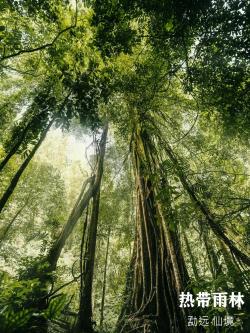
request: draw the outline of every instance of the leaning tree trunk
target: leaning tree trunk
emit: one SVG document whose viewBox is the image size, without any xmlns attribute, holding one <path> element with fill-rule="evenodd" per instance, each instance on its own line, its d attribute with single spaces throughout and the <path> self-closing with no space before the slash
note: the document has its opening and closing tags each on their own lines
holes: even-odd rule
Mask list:
<svg viewBox="0 0 250 333">
<path fill-rule="evenodd" d="M 99 152 L 97 158 L 97 163 L 96 174 L 88 178 L 84 183 L 82 187 L 81 191 L 73 208 L 66 223 L 63 228 L 59 236 L 52 245 L 49 250 L 47 256 L 42 260 L 45 267 L 42 272 L 39 268 L 34 270 L 34 277 L 39 278 L 42 284 L 42 285 L 46 285 L 50 279 L 51 273 L 56 270 L 57 264 L 59 258 L 66 241 L 70 235 L 79 219 L 82 215 L 84 211 L 88 206 L 90 201 L 96 194 L 100 186 L 101 181 L 103 172 L 103 167 L 105 151 L 106 142 L 107 138 L 108 126 L 105 126 L 101 139 L 100 143 Z M 47 300 L 49 296 L 46 291 L 42 296 L 37 299 L 41 306 L 37 306 L 41 309 L 47 306 Z M 43 302 L 39 302 L 42 297 Z M 88 184 L 90 186 L 87 188 Z"/>
<path fill-rule="evenodd" d="M 22 212 L 27 206 L 29 202 L 30 198 L 30 195 L 21 207 L 16 213 L 5 228 L 0 236 L 0 248 L 3 242 L 6 238 L 7 235 L 9 231 L 12 227 L 16 220 Z"/>
<path fill-rule="evenodd" d="M 232 255 L 232 254 L 221 240 L 218 240 L 217 243 L 220 248 L 225 264 L 227 269 L 227 273 L 230 277 L 231 282 L 233 283 L 235 287 L 241 291 L 243 291 L 248 290 L 250 286 L 249 275 L 248 271 L 245 272 L 244 269 L 241 268 L 238 263 Z"/>
<path fill-rule="evenodd" d="M 173 164 L 173 168 L 174 167 L 182 185 L 196 206 L 204 216 L 208 225 L 213 232 L 230 250 L 237 259 L 242 263 L 250 267 L 250 257 L 246 254 L 236 247 L 232 240 L 227 237 L 226 232 L 220 224 L 215 219 L 212 213 L 209 208 L 204 201 L 200 200 L 198 196 L 193 189 L 181 167 L 181 166 L 171 147 L 170 147 L 166 141 L 163 141 L 160 137 L 160 142 L 164 145 L 165 151 L 167 155 Z"/>
<path fill-rule="evenodd" d="M 90 200 L 97 195 L 100 187 L 103 171 L 103 167 L 105 152 L 108 129 L 108 124 L 104 128 L 100 142 L 97 160 L 96 173 L 85 181 L 83 185 L 80 193 L 68 219 L 59 236 L 51 247 L 47 255 L 43 260 L 42 263 L 38 263 L 38 267 L 33 267 L 33 277 L 39 279 L 41 292 L 37 294 L 35 292 L 33 303 L 29 305 L 41 312 L 48 307 L 50 297 L 50 293 L 47 291 L 48 287 L 48 283 L 52 280 L 51 275 L 56 268 L 59 257 L 67 239 L 70 235 L 79 219 L 82 215 L 84 210 L 88 207 Z M 47 333 L 48 329 L 48 322 L 46 318 L 44 316 L 32 318 L 28 326 L 35 326 L 38 331 L 34 333 Z M 33 333 L 33 331 L 31 330 L 26 333 Z M 87 189 L 88 183 L 89 185 L 88 189 Z"/>
<path fill-rule="evenodd" d="M 199 276 L 198 267 L 196 266 L 197 262 L 195 260 L 194 256 L 192 252 L 192 250 L 187 237 L 185 232 L 183 230 L 183 236 L 185 244 L 187 251 L 191 264 L 195 280 L 198 281 L 199 281 Z"/>
<path fill-rule="evenodd" d="M 18 150 L 22 144 L 26 134 L 28 131 L 30 127 L 30 124 L 28 124 L 23 130 L 21 135 L 16 142 L 9 151 L 5 157 L 0 163 L 0 172 L 2 171 L 5 166 L 11 158 Z"/>
<path fill-rule="evenodd" d="M 35 124 L 36 121 L 38 121 L 38 118 L 44 115 L 45 113 L 44 111 L 40 113 L 35 115 L 26 125 L 21 132 L 21 133 L 17 139 L 18 140 L 14 140 L 13 139 L 14 143 L 11 148 L 8 152 L 4 159 L 0 162 L 0 172 L 2 171 L 5 166 L 14 154 L 16 154 L 21 146 L 28 132 L 32 129 L 32 125 Z"/>
<path fill-rule="evenodd" d="M 60 246 L 55 247 L 56 241 L 51 248 L 47 256 L 40 262 L 36 266 L 32 267 L 32 276 L 29 275 L 27 278 L 35 278 L 39 280 L 39 289 L 34 290 L 32 297 L 33 301 L 28 304 L 27 308 L 36 308 L 38 313 L 42 312 L 47 309 L 50 301 L 50 297 L 54 295 L 54 291 L 52 290 L 48 292 L 49 281 L 53 283 L 52 272 L 56 269 L 57 263 L 63 246 L 61 241 Z M 42 315 L 38 316 L 32 317 L 31 318 L 28 325 L 27 333 L 48 333 L 48 320 Z M 78 219 L 76 213 L 79 209 L 78 205 L 82 206 L 86 204 L 88 206 L 90 199 L 84 201 L 81 199 L 85 198 L 84 193 L 88 184 L 93 180 L 92 176 L 85 181 L 83 185 L 80 193 L 72 210 L 67 223 L 76 223 Z M 23 276 L 21 278 L 25 280 L 26 276 Z M 84 230 L 86 225 L 86 220 L 85 219 Z M 56 248 L 56 252 L 52 251 Z"/>
<path fill-rule="evenodd" d="M 37 142 L 34 146 L 27 158 L 24 161 L 12 179 L 8 187 L 0 200 L 0 213 L 2 211 L 16 187 L 21 176 L 26 169 L 33 157 L 44 140 L 46 136 L 54 121 L 54 119 L 52 119 L 41 134 L 41 135 Z"/>
<path fill-rule="evenodd" d="M 7 189 L 0 200 L 0 213 L 9 199 L 16 187 L 20 178 L 34 156 L 36 152 L 44 140 L 47 134 L 50 129 L 56 118 L 57 113 L 56 112 L 50 121 L 49 121 L 47 126 L 40 132 L 40 136 L 29 155 L 24 161 L 12 179 Z M 44 112 L 40 112 L 42 113 L 35 115 L 31 120 L 26 126 L 21 134 L 20 138 L 13 147 L 5 158 L 1 163 L 1 167 L 2 169 L 13 155 L 19 148 L 27 133 L 32 126 Z M 58 111 L 62 111 L 64 107 L 71 93 L 71 91 L 64 99 Z M 45 118 L 46 123 L 48 118 Z"/>
<path fill-rule="evenodd" d="M 130 332 L 135 332 L 160 333 L 164 332 L 173 333 L 186 333 L 185 314 L 179 306 L 178 297 L 178 292 L 185 290 L 181 273 L 183 270 L 180 266 L 181 261 L 177 258 L 173 235 L 171 233 L 163 212 L 156 199 L 154 185 L 150 178 L 152 177 L 152 167 L 149 167 L 151 161 L 147 157 L 149 153 L 144 131 L 143 135 L 137 134 L 133 144 L 133 162 L 136 181 L 137 203 L 136 221 L 135 254 L 132 259 L 133 263 L 132 278 L 130 282 L 132 289 L 126 302 L 126 308 L 117 326 L 117 332 L 121 333 Z"/>
<path fill-rule="evenodd" d="M 70 235 L 80 217 L 82 216 L 83 212 L 88 205 L 90 201 L 90 199 L 94 197 L 99 190 L 103 173 L 103 168 L 105 152 L 106 143 L 108 130 L 108 125 L 106 125 L 103 131 L 100 143 L 98 158 L 97 163 L 97 167 L 96 174 L 88 179 L 84 185 L 82 192 L 79 197 L 70 215 L 59 236 L 50 249 L 46 259 L 50 266 L 51 271 L 56 270 L 57 262 L 59 258 L 66 241 Z M 90 185 L 87 191 L 84 193 L 86 187 L 89 181 Z"/>
</svg>

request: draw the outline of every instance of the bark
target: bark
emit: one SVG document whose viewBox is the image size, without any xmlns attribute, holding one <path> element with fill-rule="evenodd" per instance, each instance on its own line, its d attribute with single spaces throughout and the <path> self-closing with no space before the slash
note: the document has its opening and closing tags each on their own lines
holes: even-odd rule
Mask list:
<svg viewBox="0 0 250 333">
<path fill-rule="evenodd" d="M 184 290 L 184 283 L 185 283 L 182 277 L 181 273 L 179 269 L 179 265 L 176 254 L 176 250 L 178 250 L 174 247 L 173 238 L 173 233 L 171 233 L 167 224 L 164 217 L 163 211 L 160 204 L 158 202 L 158 209 L 163 223 L 162 223 L 168 249 L 173 267 L 174 274 L 178 293 L 179 293 Z"/>
<path fill-rule="evenodd" d="M 105 302 L 106 288 L 107 273 L 108 259 L 109 251 L 110 237 L 111 229 L 109 226 L 108 234 L 106 251 L 105 256 L 104 268 L 103 279 L 102 297 L 101 303 L 100 314 L 100 326 L 101 330 L 103 329 L 104 313 Z"/>
<path fill-rule="evenodd" d="M 100 151 L 98 157 L 96 174 L 87 180 L 87 183 L 91 182 L 89 187 L 85 193 L 80 195 L 70 215 L 59 236 L 50 249 L 46 260 L 49 264 L 51 270 L 56 270 L 57 262 L 59 258 L 66 241 L 70 235 L 77 222 L 82 215 L 84 210 L 89 205 L 90 199 L 94 197 L 98 191 L 100 187 L 103 171 L 103 167 L 105 151 L 107 136 L 108 128 L 107 124 L 104 129 L 100 143 Z M 85 187 L 84 185 L 84 190 L 82 191 L 84 193 Z"/>
<path fill-rule="evenodd" d="M 129 267 L 127 271 L 126 278 L 126 282 L 125 289 L 123 295 L 123 305 L 117 322 L 115 332 L 120 333 L 123 327 L 125 320 L 126 315 L 131 312 L 132 306 L 133 282 L 133 278 L 135 269 L 136 261 L 137 237 L 136 236 L 134 243 L 133 250 L 133 252 L 131 258 Z"/>
<path fill-rule="evenodd" d="M 33 157 L 44 140 L 47 134 L 53 123 L 54 119 L 52 119 L 44 130 L 41 134 L 40 138 L 34 146 L 29 155 L 24 161 L 12 179 L 8 187 L 0 200 L 0 213 L 2 211 L 9 199 L 16 187 L 21 176 L 26 169 Z"/>
<path fill-rule="evenodd" d="M 89 204 L 91 197 L 92 199 L 93 186 L 95 178 L 96 177 L 92 176 L 87 179 L 83 184 L 82 189 L 72 210 L 64 227 L 59 236 L 51 247 L 45 261 L 49 263 L 51 271 L 55 270 L 56 268 L 59 257 L 67 239 L 73 230 L 74 227 L 81 216 L 84 210 Z M 86 190 L 88 184 L 90 184 L 88 189 Z"/>
<path fill-rule="evenodd" d="M 132 308 L 122 329 L 122 332 L 127 332 L 133 328 L 136 332 L 143 332 L 143 330 L 150 332 L 185 332 L 185 328 L 184 319 L 181 312 L 178 308 L 178 297 L 177 290 L 181 286 L 177 286 L 176 279 L 171 256 L 168 249 L 163 229 L 153 217 L 157 214 L 156 209 L 153 204 L 154 198 L 151 190 L 150 196 L 146 200 L 145 191 L 143 197 L 138 193 L 139 217 L 137 221 L 137 248 L 136 265 L 134 270 L 133 283 Z M 150 184 L 141 179 L 142 184 L 144 188 L 150 189 Z"/>
<path fill-rule="evenodd" d="M 83 271 L 84 247 L 86 235 L 87 226 L 88 226 L 89 207 L 87 207 L 86 215 L 83 227 L 82 237 L 80 249 L 80 277 L 81 275 L 80 282 L 80 290 L 84 289 L 83 288 L 83 282 L 84 284 L 83 277 Z"/>
</svg>

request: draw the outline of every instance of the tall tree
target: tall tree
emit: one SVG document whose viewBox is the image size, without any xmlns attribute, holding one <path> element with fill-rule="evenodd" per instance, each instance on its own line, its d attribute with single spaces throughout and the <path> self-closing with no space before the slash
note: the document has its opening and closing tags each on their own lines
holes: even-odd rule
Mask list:
<svg viewBox="0 0 250 333">
<path fill-rule="evenodd" d="M 99 190 L 103 173 L 104 163 L 105 150 L 108 130 L 108 124 L 104 128 L 100 142 L 99 152 L 97 157 L 97 161 L 95 173 L 85 182 L 81 193 L 70 215 L 59 236 L 53 244 L 49 250 L 46 260 L 49 264 L 51 270 L 55 270 L 59 257 L 67 239 L 68 238 L 77 222 L 82 215 L 83 212 L 88 205 L 90 200 L 94 197 Z M 90 184 L 87 190 L 85 192 L 86 186 L 89 182 Z"/>
<path fill-rule="evenodd" d="M 153 178 L 154 173 L 157 167 L 153 153 L 150 139 L 145 128 L 141 130 L 140 126 L 136 125 L 133 135 L 132 148 L 134 172 L 135 171 L 137 199 L 135 253 L 133 260 L 131 290 L 127 304 L 131 304 L 124 311 L 122 319 L 118 326 L 121 332 L 127 332 L 132 329 L 138 331 L 142 328 L 149 332 L 161 332 L 165 331 L 174 332 L 185 331 L 185 315 L 178 306 L 178 293 L 186 287 L 187 281 L 187 276 L 182 274 L 184 262 L 177 259 L 177 255 L 174 249 L 174 244 L 172 236 L 169 230 L 168 222 L 165 218 L 155 197 L 157 192 Z"/>
</svg>

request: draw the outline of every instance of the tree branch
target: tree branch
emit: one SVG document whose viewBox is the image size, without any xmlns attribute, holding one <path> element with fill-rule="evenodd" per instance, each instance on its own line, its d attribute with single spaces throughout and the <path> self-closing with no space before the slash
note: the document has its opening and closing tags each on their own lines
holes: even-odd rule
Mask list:
<svg viewBox="0 0 250 333">
<path fill-rule="evenodd" d="M 40 51 L 49 47 L 53 46 L 53 45 L 63 33 L 64 33 L 75 27 L 75 24 L 71 26 L 66 28 L 59 32 L 51 42 L 35 48 L 27 49 L 26 50 L 24 49 L 18 51 L 18 52 L 10 54 L 11 55 L 4 56 L 0 58 L 0 62 L 8 59 L 13 58 L 22 54 L 28 53 L 32 53 L 35 52 Z"/>
<path fill-rule="evenodd" d="M 44 45 L 29 49 L 23 49 L 18 51 L 18 52 L 10 54 L 10 55 L 3 56 L 0 58 L 0 62 L 8 59 L 13 58 L 22 54 L 29 53 L 37 52 L 52 46 L 59 38 L 62 34 L 76 27 L 77 26 L 78 8 L 78 0 L 76 0 L 75 20 L 74 24 L 62 30 L 55 36 L 53 40 L 49 43 L 44 44 Z"/>
</svg>

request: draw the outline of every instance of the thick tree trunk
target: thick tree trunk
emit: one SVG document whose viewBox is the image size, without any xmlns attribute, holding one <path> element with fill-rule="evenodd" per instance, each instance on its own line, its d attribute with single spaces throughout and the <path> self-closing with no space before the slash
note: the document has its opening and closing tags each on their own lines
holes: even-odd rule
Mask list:
<svg viewBox="0 0 250 333">
<path fill-rule="evenodd" d="M 123 316 L 118 324 L 119 333 L 127 332 L 170 333 L 186 333 L 185 313 L 179 308 L 178 291 L 183 291 L 186 286 L 183 285 L 183 277 L 180 262 L 176 255 L 175 240 L 167 225 L 163 211 L 156 200 L 154 186 L 150 179 L 151 175 L 149 170 L 152 170 L 151 160 L 147 160 L 147 153 L 145 148 L 147 142 L 137 135 L 134 145 L 133 157 L 134 159 L 134 171 L 136 179 L 137 191 L 136 237 L 135 240 L 135 258 L 132 258 L 134 265 L 132 273 L 132 292 L 127 303 L 129 305 L 123 313 Z"/>
<path fill-rule="evenodd" d="M 166 238 L 163 229 L 155 218 L 157 214 L 150 183 L 141 178 L 140 182 L 143 187 L 143 193 L 138 193 L 138 203 L 139 209 L 137 223 L 136 260 L 133 277 L 133 292 L 130 313 L 127 313 L 127 318 L 122 328 L 121 332 L 127 332 L 133 329 L 136 332 L 179 332 L 185 332 L 185 328 L 184 317 L 178 306 L 178 295 L 177 291 L 181 288 L 176 279 L 176 274 L 172 260 L 175 253 L 170 254 L 169 247 L 166 243 Z M 145 192 L 148 193 L 146 197 Z"/>
<path fill-rule="evenodd" d="M 36 144 L 34 146 L 29 155 L 24 161 L 12 179 L 8 187 L 0 200 L 0 213 L 2 211 L 17 185 L 19 180 L 23 173 L 26 169 L 33 157 L 44 140 L 47 134 L 53 123 L 54 119 L 52 119 L 42 133 Z"/>
<path fill-rule="evenodd" d="M 103 329 L 104 313 L 105 302 L 106 290 L 107 271 L 108 261 L 109 250 L 110 238 L 111 228 L 109 227 L 108 233 L 107 244 L 106 249 L 104 266 L 103 281 L 102 296 L 100 312 L 100 326 L 101 330 Z"/>
<path fill-rule="evenodd" d="M 218 241 L 218 246 L 220 247 L 222 255 L 226 265 L 227 269 L 227 273 L 230 277 L 231 282 L 233 283 L 236 288 L 240 291 L 248 290 L 250 285 L 249 276 L 249 274 L 244 272 L 238 264 L 234 259 L 232 255 L 232 254 L 221 240 Z"/>
</svg>

